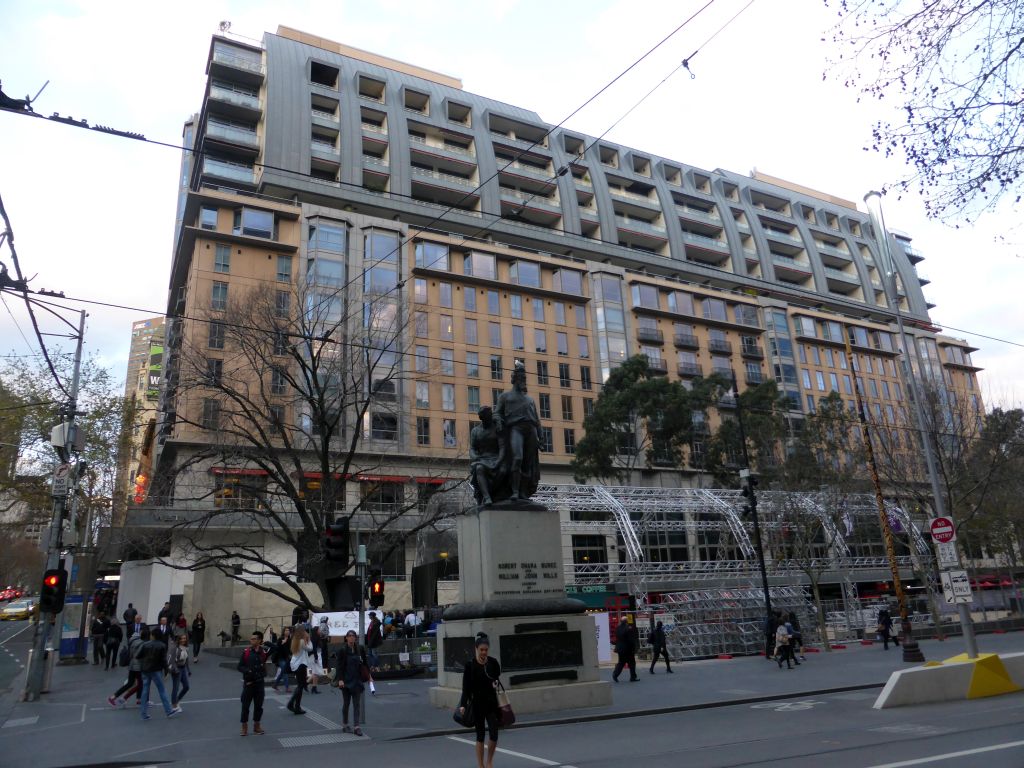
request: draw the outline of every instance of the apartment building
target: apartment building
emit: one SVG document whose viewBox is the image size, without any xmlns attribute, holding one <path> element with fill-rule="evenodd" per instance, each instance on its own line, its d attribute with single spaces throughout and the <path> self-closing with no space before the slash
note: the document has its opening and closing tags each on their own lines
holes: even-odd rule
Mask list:
<svg viewBox="0 0 1024 768">
<path fill-rule="evenodd" d="M 890 236 L 893 304 L 886 295 L 887 255 L 878 253 L 869 217 L 855 203 L 768 176 L 704 169 L 546 124 L 536 113 L 464 91 L 457 79 L 280 26 L 258 46 L 216 35 L 210 46 L 204 102 L 184 132 L 196 150 L 183 156 L 181 202 L 170 284 L 164 379 L 155 449 L 157 468 L 183 463 L 218 430 L 221 404 L 200 386 L 181 386 L 189 367 L 208 366 L 209 376 L 238 368 L 238 350 L 225 349 L 224 328 L 232 326 L 231 302 L 259 291 L 275 300 L 280 319 L 298 317 L 334 289 L 362 312 L 340 307 L 342 346 L 390 335 L 383 348 L 394 376 L 366 382 L 375 396 L 366 413 L 345 426 L 358 432 L 367 458 L 348 493 L 372 493 L 383 505 L 423 494 L 423 487 L 466 476 L 469 435 L 479 409 L 508 387 L 514 360 L 524 361 L 541 419 L 544 482 L 572 483 L 569 463 L 603 382 L 615 366 L 634 354 L 645 354 L 654 373 L 685 381 L 713 373 L 737 377 L 742 388 L 775 379 L 799 420 L 832 390 L 850 402 L 858 379 L 870 413 L 880 423 L 906 423 L 907 394 L 901 386 L 896 310 L 904 316 L 913 371 L 969 398 L 981 409 L 971 347 L 934 327 L 916 266 L 923 258 L 903 233 Z M 183 506 L 185 498 L 213 503 L 254 468 L 199 462 L 162 492 L 161 504 Z M 284 379 L 268 367 L 268 419 L 299 427 L 306 414 L 288 401 Z M 692 468 L 645 467 L 632 478 L 637 485 L 686 488 L 696 481 Z M 728 397 L 706 416 L 713 422 L 735 407 Z M 565 547 L 595 554 L 590 538 Z M 382 300 L 387 311 L 365 309 Z"/>
</svg>

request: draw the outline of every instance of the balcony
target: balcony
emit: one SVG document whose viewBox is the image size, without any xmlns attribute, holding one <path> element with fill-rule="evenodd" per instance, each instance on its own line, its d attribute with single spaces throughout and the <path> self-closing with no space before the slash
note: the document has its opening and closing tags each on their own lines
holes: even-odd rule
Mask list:
<svg viewBox="0 0 1024 768">
<path fill-rule="evenodd" d="M 698 246 L 712 249 L 721 252 L 729 252 L 729 246 L 727 242 L 718 239 L 684 230 L 682 234 L 684 240 Z"/>
<path fill-rule="evenodd" d="M 228 143 L 243 147 L 254 149 L 259 149 L 259 138 L 255 131 L 251 131 L 236 127 L 214 122 L 208 122 L 206 132 L 207 136 L 224 141 Z"/>
<path fill-rule="evenodd" d="M 747 385 L 754 386 L 762 384 L 764 382 L 764 378 L 762 372 L 758 371 L 747 370 L 745 374 L 745 380 Z"/>
<path fill-rule="evenodd" d="M 642 327 L 638 327 L 637 332 L 637 337 L 639 341 L 660 344 L 664 344 L 664 336 L 662 331 L 656 328 Z"/>
<path fill-rule="evenodd" d="M 737 406 L 736 398 L 730 394 L 729 395 L 725 395 L 719 398 L 717 402 L 717 407 L 720 409 L 735 409 Z"/>
<path fill-rule="evenodd" d="M 924 260 L 925 258 L 922 253 L 908 244 L 904 244 L 903 249 L 911 264 L 916 264 Z"/>
<path fill-rule="evenodd" d="M 731 368 L 722 366 L 717 366 L 712 368 L 712 375 L 716 375 L 726 379 L 731 380 L 733 376 L 733 372 Z"/>
<path fill-rule="evenodd" d="M 692 206 L 676 203 L 675 207 L 678 214 L 681 218 L 720 225 L 722 222 L 717 210 L 707 211 Z"/>
<path fill-rule="evenodd" d="M 262 111 L 259 97 L 249 93 L 214 84 L 210 88 L 209 99 L 220 104 L 217 111 L 243 117 L 255 117 Z"/>
<path fill-rule="evenodd" d="M 826 275 L 826 277 L 839 279 L 858 284 L 860 284 L 860 279 L 857 274 L 849 273 L 842 270 L 826 266 L 823 268 Z"/>
<path fill-rule="evenodd" d="M 805 277 L 811 275 L 811 268 L 809 264 L 804 262 L 800 262 L 791 257 L 772 253 L 771 256 L 773 263 L 777 268 L 794 273 L 798 273 Z"/>
<path fill-rule="evenodd" d="M 677 372 L 680 377 L 687 378 L 699 377 L 703 376 L 702 368 L 699 364 L 693 363 L 679 363 L 677 366 Z"/>
<path fill-rule="evenodd" d="M 615 215 L 616 224 L 619 229 L 626 229 L 634 232 L 651 235 L 663 240 L 666 239 L 666 229 L 662 226 L 641 219 L 631 218 Z"/>
<path fill-rule="evenodd" d="M 678 333 L 673 336 L 674 345 L 679 348 L 690 349 L 694 350 L 699 349 L 699 341 L 695 335 L 686 333 Z"/>
<path fill-rule="evenodd" d="M 477 186 L 471 179 L 428 169 L 413 167 L 412 170 L 414 176 L 418 176 L 470 188 Z"/>
<path fill-rule="evenodd" d="M 250 166 L 230 163 L 206 156 L 203 162 L 203 175 L 250 185 L 254 184 L 254 169 Z"/>
<path fill-rule="evenodd" d="M 329 111 L 313 107 L 311 110 L 312 117 L 328 121 L 335 123 L 339 121 L 339 119 L 336 112 Z"/>
<path fill-rule="evenodd" d="M 223 77 L 229 80 L 233 78 L 250 83 L 262 82 L 265 72 L 261 53 L 253 52 L 253 56 L 249 57 L 215 46 L 212 55 L 209 68 L 209 75 Z"/>
<path fill-rule="evenodd" d="M 710 352 L 715 353 L 732 354 L 732 346 L 731 342 L 724 340 L 711 338 L 708 343 L 708 348 Z"/>
<path fill-rule="evenodd" d="M 645 355 L 650 373 L 657 375 L 667 375 L 668 371 L 668 366 L 666 360 L 663 358 L 649 355 Z"/>
<path fill-rule="evenodd" d="M 743 344 L 740 351 L 743 357 L 754 359 L 764 359 L 764 353 L 761 347 L 757 345 Z"/>
</svg>

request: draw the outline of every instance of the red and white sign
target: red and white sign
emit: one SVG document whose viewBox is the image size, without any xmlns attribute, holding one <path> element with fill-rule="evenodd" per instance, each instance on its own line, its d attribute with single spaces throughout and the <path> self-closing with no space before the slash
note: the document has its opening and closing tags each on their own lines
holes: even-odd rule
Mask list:
<svg viewBox="0 0 1024 768">
<path fill-rule="evenodd" d="M 947 517 L 938 517 L 930 520 L 930 529 L 933 540 L 939 543 L 949 543 L 956 540 L 956 531 L 953 521 Z"/>
</svg>

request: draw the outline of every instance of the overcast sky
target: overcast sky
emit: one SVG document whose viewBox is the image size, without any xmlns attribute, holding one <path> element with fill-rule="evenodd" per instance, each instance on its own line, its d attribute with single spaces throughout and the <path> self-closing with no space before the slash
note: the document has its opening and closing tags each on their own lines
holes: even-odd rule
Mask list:
<svg viewBox="0 0 1024 768">
<path fill-rule="evenodd" d="M 462 78 L 465 90 L 537 111 L 544 120 L 556 124 L 707 1 L 608 0 L 360 1 L 149 3 L 130 2 L 5 0 L 5 42 L 0 51 L 0 74 L 6 94 L 21 97 L 50 81 L 35 107 L 43 114 L 59 113 L 177 144 L 184 119 L 199 109 L 210 37 L 221 20 L 231 20 L 233 33 L 257 40 L 282 24 Z M 859 203 L 868 190 L 890 183 L 907 171 L 901 163 L 862 150 L 882 107 L 857 99 L 835 76 L 824 78 L 834 15 L 820 0 L 757 0 L 713 40 L 703 45 L 748 0 L 716 0 L 709 9 L 566 125 L 596 137 L 688 55 L 693 76 L 679 72 L 607 136 L 613 141 L 710 170 L 761 171 Z M 35 287 L 162 312 L 166 304 L 180 152 L 0 112 L 0 192 L 11 217 L 22 265 Z M 1018 224 L 1019 212 L 1007 211 L 958 229 L 926 220 L 918 198 L 885 199 L 886 223 L 913 236 L 915 247 L 927 257 L 918 270 L 933 281 L 925 289 L 934 321 L 981 349 L 975 354 L 987 403 L 1019 403 L 1024 396 L 1024 348 L 976 336 L 977 333 L 1024 344 L 1024 312 L 1018 292 L 1024 284 L 1024 261 L 1019 244 L 998 242 L 996 238 Z M 91 306 L 85 346 L 124 376 L 131 322 L 148 314 Z M 30 353 L 7 310 L 0 306 L 0 354 Z M 24 307 L 8 296 L 5 302 L 32 342 Z M 11 267 L 5 247 L 0 258 Z"/>
</svg>

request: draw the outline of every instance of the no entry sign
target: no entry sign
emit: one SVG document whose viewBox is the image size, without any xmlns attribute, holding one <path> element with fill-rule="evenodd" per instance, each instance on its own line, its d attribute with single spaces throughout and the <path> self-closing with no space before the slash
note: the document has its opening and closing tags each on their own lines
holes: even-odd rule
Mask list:
<svg viewBox="0 0 1024 768">
<path fill-rule="evenodd" d="M 956 540 L 956 531 L 952 520 L 947 517 L 938 517 L 930 520 L 930 529 L 933 539 L 939 543 L 949 543 Z"/>
</svg>

